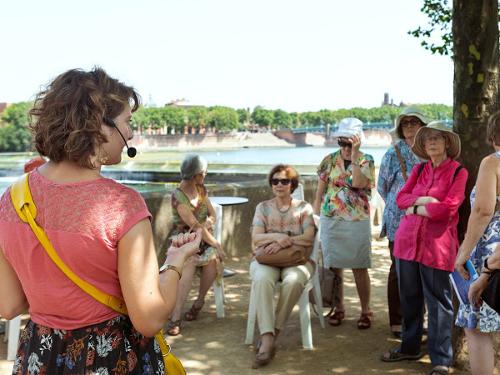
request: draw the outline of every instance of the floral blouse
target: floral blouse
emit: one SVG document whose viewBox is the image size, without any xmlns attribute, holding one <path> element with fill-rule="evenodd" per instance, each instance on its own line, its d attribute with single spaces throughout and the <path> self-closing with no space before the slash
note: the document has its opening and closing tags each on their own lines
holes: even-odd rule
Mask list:
<svg viewBox="0 0 500 375">
<path fill-rule="evenodd" d="M 381 236 L 386 235 L 390 241 L 394 241 L 395 235 L 400 222 L 401 217 L 404 215 L 404 211 L 398 208 L 396 202 L 396 195 L 401 190 L 405 183 L 398 158 L 394 146 L 391 146 L 383 156 L 379 172 L 377 188 L 378 192 L 385 202 L 385 207 L 383 215 L 383 223 Z M 412 152 L 410 148 L 404 140 L 399 140 L 396 144 L 400 151 L 402 159 L 406 166 L 407 176 L 409 176 L 413 167 L 420 162 L 417 156 Z"/>
<path fill-rule="evenodd" d="M 294 236 L 303 234 L 308 227 L 314 226 L 313 209 L 311 205 L 305 201 L 293 199 L 291 205 L 288 210 L 282 212 L 278 209 L 275 198 L 260 203 L 257 205 L 252 225 L 258 227 L 263 227 L 266 233 L 283 233 Z"/>
<path fill-rule="evenodd" d="M 339 150 L 326 156 L 319 165 L 317 173 L 320 179 L 328 184 L 321 208 L 321 214 L 329 217 L 336 216 L 348 221 L 353 221 L 369 219 L 369 200 L 371 196 L 371 190 L 374 186 L 375 174 L 374 160 L 372 156 L 368 154 L 361 154 L 359 161 L 362 174 L 369 180 L 369 185 L 365 188 L 352 188 L 352 165 L 348 166 L 347 171 L 344 167 L 344 161 L 341 155 L 341 151 Z"/>
</svg>

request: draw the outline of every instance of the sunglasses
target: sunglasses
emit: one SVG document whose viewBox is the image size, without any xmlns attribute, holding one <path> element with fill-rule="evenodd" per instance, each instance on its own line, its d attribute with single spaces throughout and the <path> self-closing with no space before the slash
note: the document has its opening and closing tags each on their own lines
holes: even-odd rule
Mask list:
<svg viewBox="0 0 500 375">
<path fill-rule="evenodd" d="M 338 140 L 338 144 L 341 148 L 342 147 L 352 148 L 352 143 L 346 142 L 347 141 Z"/>
<path fill-rule="evenodd" d="M 273 178 L 271 180 L 271 184 L 276 186 L 277 185 L 280 183 L 285 186 L 289 185 L 291 182 L 291 180 L 287 178 L 283 179 Z"/>
<path fill-rule="evenodd" d="M 413 127 L 420 126 L 421 124 L 420 120 L 416 119 L 408 119 L 406 120 L 402 120 L 401 122 L 401 126 L 406 127 Z"/>
</svg>

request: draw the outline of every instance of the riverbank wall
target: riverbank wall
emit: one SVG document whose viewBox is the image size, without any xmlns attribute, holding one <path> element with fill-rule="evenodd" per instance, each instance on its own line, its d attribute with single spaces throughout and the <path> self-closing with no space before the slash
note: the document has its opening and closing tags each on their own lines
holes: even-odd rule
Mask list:
<svg viewBox="0 0 500 375">
<path fill-rule="evenodd" d="M 144 150 L 161 149 L 216 149 L 239 148 L 272 147 L 285 147 L 330 146 L 338 144 L 336 139 L 326 138 L 324 134 L 320 133 L 295 133 L 290 130 L 280 130 L 273 132 L 261 133 L 239 132 L 224 134 L 187 134 L 165 135 L 160 134 L 156 135 L 135 135 L 130 144 Z M 388 146 L 391 142 L 391 137 L 389 133 L 384 130 L 367 130 L 365 133 L 366 140 L 364 145 L 370 147 Z"/>
</svg>

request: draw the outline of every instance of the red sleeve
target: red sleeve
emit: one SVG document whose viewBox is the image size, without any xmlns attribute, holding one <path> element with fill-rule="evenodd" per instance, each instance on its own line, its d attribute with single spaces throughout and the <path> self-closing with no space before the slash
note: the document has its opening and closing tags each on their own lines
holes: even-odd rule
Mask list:
<svg viewBox="0 0 500 375">
<path fill-rule="evenodd" d="M 429 203 L 425 205 L 429 218 L 434 219 L 445 219 L 454 216 L 465 198 L 465 188 L 468 176 L 468 171 L 463 167 L 458 173 L 449 189 L 445 199 L 441 202 L 437 203 Z"/>
</svg>

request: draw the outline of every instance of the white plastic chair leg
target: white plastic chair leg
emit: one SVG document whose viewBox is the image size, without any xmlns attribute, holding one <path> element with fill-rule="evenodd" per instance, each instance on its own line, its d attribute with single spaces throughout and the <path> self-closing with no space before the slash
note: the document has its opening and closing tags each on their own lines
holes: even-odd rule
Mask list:
<svg viewBox="0 0 500 375">
<path fill-rule="evenodd" d="M 252 285 L 250 293 L 248 313 L 247 324 L 246 336 L 245 340 L 245 344 L 250 345 L 253 343 L 255 326 L 256 316 L 256 308 L 254 291 L 253 284 Z"/>
<path fill-rule="evenodd" d="M 300 320 L 302 340 L 303 348 L 309 350 L 313 349 L 312 336 L 311 319 L 310 315 L 309 296 L 309 288 L 305 288 L 299 300 L 300 314 Z"/>
<path fill-rule="evenodd" d="M 20 327 L 21 319 L 19 315 L 13 319 L 7 322 L 6 329 L 6 337 L 8 337 L 7 352 L 7 360 L 11 361 L 15 360 L 19 340 L 20 332 Z"/>
<path fill-rule="evenodd" d="M 216 314 L 217 318 L 224 318 L 225 316 L 224 303 L 224 283 L 222 278 L 221 277 L 220 283 L 216 280 L 213 284 L 215 301 L 216 309 Z"/>
</svg>

